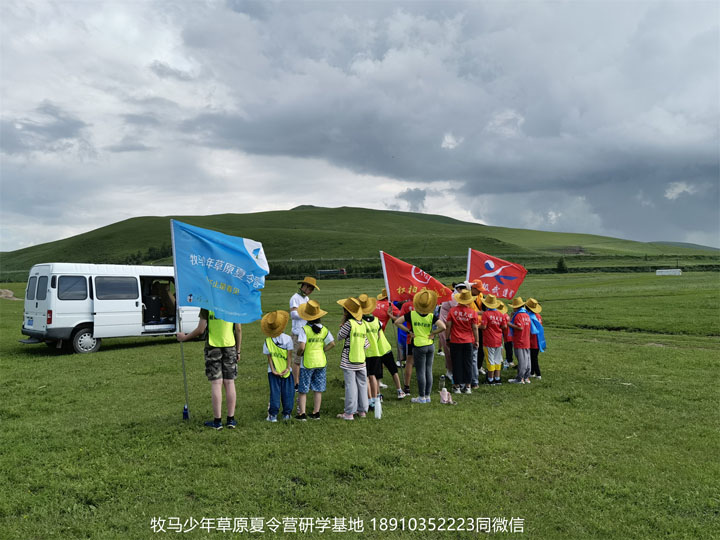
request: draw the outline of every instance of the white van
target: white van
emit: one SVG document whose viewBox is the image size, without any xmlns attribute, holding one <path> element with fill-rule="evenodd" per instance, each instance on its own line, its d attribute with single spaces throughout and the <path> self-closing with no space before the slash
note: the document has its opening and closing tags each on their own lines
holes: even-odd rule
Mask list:
<svg viewBox="0 0 720 540">
<path fill-rule="evenodd" d="M 45 263 L 33 266 L 30 272 L 25 295 L 22 334 L 30 337 L 22 343 L 44 343 L 60 348 L 64 346 L 79 353 L 90 353 L 98 350 L 102 338 L 117 337 L 174 335 L 177 331 L 174 292 L 174 267 L 119 265 L 103 265 L 72 263 Z M 180 331 L 190 332 L 198 325 L 200 308 L 180 307 Z"/>
</svg>

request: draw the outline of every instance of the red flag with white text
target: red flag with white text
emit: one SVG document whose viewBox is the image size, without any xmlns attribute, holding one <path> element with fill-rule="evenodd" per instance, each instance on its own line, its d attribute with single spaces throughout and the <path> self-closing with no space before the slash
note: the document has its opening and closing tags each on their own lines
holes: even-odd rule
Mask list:
<svg viewBox="0 0 720 540">
<path fill-rule="evenodd" d="M 415 294 L 424 289 L 434 290 L 438 295 L 438 304 L 451 299 L 452 290 L 418 267 L 410 264 L 380 251 L 380 256 L 385 280 L 386 288 L 390 301 L 412 300 Z"/>
<path fill-rule="evenodd" d="M 468 253 L 467 276 L 468 282 L 479 278 L 483 283 L 488 294 L 492 294 L 499 298 L 509 299 L 515 296 L 527 273 L 526 269 L 521 265 L 488 255 L 470 248 Z"/>
</svg>

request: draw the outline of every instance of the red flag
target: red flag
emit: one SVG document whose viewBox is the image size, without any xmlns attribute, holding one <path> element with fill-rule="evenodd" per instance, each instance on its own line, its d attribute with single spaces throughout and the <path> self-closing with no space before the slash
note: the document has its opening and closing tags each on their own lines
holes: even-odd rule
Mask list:
<svg viewBox="0 0 720 540">
<path fill-rule="evenodd" d="M 387 291 L 390 301 L 407 300 L 412 300 L 415 294 L 424 289 L 434 290 L 438 295 L 438 304 L 451 299 L 452 290 L 418 267 L 414 266 L 380 251 L 380 255 Z"/>
<path fill-rule="evenodd" d="M 492 294 L 499 298 L 509 299 L 514 297 L 528 271 L 523 266 L 500 259 L 469 248 L 467 271 L 467 280 L 481 279 L 488 294 Z"/>
</svg>

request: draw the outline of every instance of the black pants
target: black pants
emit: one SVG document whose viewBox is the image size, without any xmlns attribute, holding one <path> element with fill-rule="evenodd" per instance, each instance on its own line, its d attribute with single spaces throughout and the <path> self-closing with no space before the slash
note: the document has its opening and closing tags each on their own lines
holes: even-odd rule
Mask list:
<svg viewBox="0 0 720 540">
<path fill-rule="evenodd" d="M 470 385 L 472 381 L 473 343 L 454 343 L 450 342 L 450 347 L 453 369 L 453 381 L 455 385 Z"/>
<path fill-rule="evenodd" d="M 531 370 L 530 374 L 532 375 L 541 376 L 541 373 L 538 360 L 539 356 L 539 349 L 535 348 L 530 348 L 531 364 Z"/>
<path fill-rule="evenodd" d="M 511 341 L 507 341 L 504 343 L 505 353 L 505 358 L 508 363 L 513 363 L 513 342 Z"/>
</svg>

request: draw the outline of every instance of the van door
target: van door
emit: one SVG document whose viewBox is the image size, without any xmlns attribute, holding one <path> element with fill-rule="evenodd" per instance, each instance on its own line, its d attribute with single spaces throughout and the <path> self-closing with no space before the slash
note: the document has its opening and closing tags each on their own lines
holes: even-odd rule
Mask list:
<svg viewBox="0 0 720 540">
<path fill-rule="evenodd" d="M 94 296 L 94 330 L 93 334 L 95 338 L 132 336 L 142 335 L 142 311 L 138 278 L 134 276 L 95 276 L 93 280 Z"/>
<path fill-rule="evenodd" d="M 39 265 L 32 268 L 29 276 L 24 303 L 24 313 L 23 328 L 39 332 L 45 332 L 47 328 L 47 311 L 49 308 L 49 298 L 48 291 L 49 287 L 50 269 L 50 265 Z"/>
</svg>

